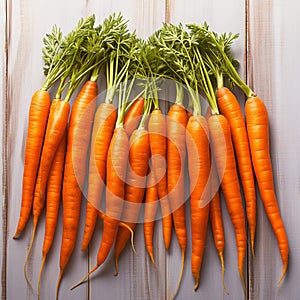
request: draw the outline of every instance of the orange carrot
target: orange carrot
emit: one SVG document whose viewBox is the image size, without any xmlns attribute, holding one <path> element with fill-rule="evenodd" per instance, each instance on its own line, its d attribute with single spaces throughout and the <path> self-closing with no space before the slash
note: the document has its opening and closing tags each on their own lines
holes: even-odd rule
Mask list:
<svg viewBox="0 0 300 300">
<path fill-rule="evenodd" d="M 182 278 L 184 268 L 185 254 L 187 239 L 185 214 L 184 173 L 186 153 L 186 134 L 187 116 L 185 108 L 180 104 L 175 103 L 171 107 L 168 113 L 167 120 L 167 166 L 168 196 L 172 214 L 176 235 L 182 254 L 182 266 L 178 283 L 175 291 L 171 299 L 174 299 L 179 289 Z"/>
<path fill-rule="evenodd" d="M 129 138 L 133 132 L 138 126 L 142 117 L 143 113 L 144 102 L 144 98 L 138 98 L 138 99 L 134 101 L 134 102 L 130 107 L 126 114 L 125 113 L 124 122 L 124 128 Z"/>
<path fill-rule="evenodd" d="M 112 137 L 109 148 L 107 158 L 107 167 L 106 204 L 106 211 L 104 216 L 104 220 L 102 238 L 97 256 L 97 263 L 80 282 L 73 286 L 71 289 L 75 288 L 86 281 L 89 276 L 101 266 L 106 259 L 110 251 L 115 240 L 118 228 L 120 224 L 120 219 L 122 215 L 123 205 L 125 193 L 125 183 L 127 168 L 127 154 L 129 150 L 129 144 L 127 135 L 123 126 L 117 126 Z"/>
<path fill-rule="evenodd" d="M 247 129 L 253 165 L 259 188 L 261 197 L 268 217 L 271 224 L 277 240 L 283 264 L 283 269 L 279 284 L 281 283 L 287 271 L 288 263 L 289 248 L 287 235 L 277 202 L 273 179 L 272 163 L 271 163 L 269 143 L 269 123 L 267 110 L 262 100 L 257 97 L 250 97 L 246 102 L 245 110 Z"/>
<path fill-rule="evenodd" d="M 168 194 L 170 205 L 172 212 L 176 235 L 182 252 L 184 253 L 186 248 L 186 235 L 185 212 L 185 207 L 184 203 L 185 199 L 184 190 L 184 170 L 186 151 L 185 134 L 185 130 L 187 123 L 187 115 L 184 107 L 177 104 L 173 104 L 168 112 L 167 123 L 167 135 L 168 139 L 167 144 L 167 167 L 168 189 Z"/>
<path fill-rule="evenodd" d="M 106 162 L 109 145 L 108 141 L 110 141 L 113 134 L 114 129 L 117 116 L 115 105 L 108 103 L 101 103 L 97 110 L 95 115 L 92 136 L 90 157 L 89 166 L 88 191 L 86 211 L 86 217 L 83 240 L 82 241 L 82 252 L 86 249 L 92 237 L 96 223 L 104 186 L 106 173 Z"/>
<path fill-rule="evenodd" d="M 152 165 L 153 170 L 157 184 L 157 192 L 160 199 L 160 203 L 162 212 L 163 220 L 163 235 L 164 239 L 165 247 L 168 250 L 170 244 L 172 231 L 172 216 L 169 204 L 166 171 L 167 144 L 166 135 L 166 122 L 164 117 L 160 109 L 154 109 L 151 114 L 148 124 L 149 136 L 151 153 Z"/>
<path fill-rule="evenodd" d="M 222 115 L 213 115 L 208 119 L 209 128 L 212 144 L 214 157 L 215 157 L 218 174 L 221 181 L 221 185 L 225 198 L 230 217 L 235 230 L 238 258 L 238 269 L 245 293 L 245 288 L 244 273 L 243 269 L 247 243 L 245 218 L 243 208 L 242 200 L 238 178 L 234 153 L 231 137 L 230 127 L 226 118 Z"/>
<path fill-rule="evenodd" d="M 80 219 L 80 213 L 82 194 L 81 188 L 82 188 L 85 178 L 86 164 L 86 159 L 90 138 L 92 122 L 96 107 L 96 103 L 95 99 L 98 93 L 96 82 L 88 80 L 84 85 L 76 98 L 72 108 L 67 136 L 67 147 L 64 170 L 63 187 L 62 197 L 63 203 L 63 232 L 60 256 L 60 272 L 57 284 L 57 291 L 56 295 L 58 296 L 59 287 L 63 272 L 67 264 L 75 246 L 77 233 Z"/>
<path fill-rule="evenodd" d="M 254 178 L 248 138 L 244 119 L 241 108 L 234 94 L 230 90 L 224 87 L 218 89 L 216 94 L 219 108 L 221 113 L 225 116 L 228 121 L 230 126 L 235 153 L 240 176 L 245 198 L 247 217 L 249 227 L 251 243 L 252 253 L 254 256 L 254 249 L 256 225 L 256 196 Z"/>
<path fill-rule="evenodd" d="M 145 200 L 144 223 L 144 236 L 146 248 L 150 258 L 154 266 L 155 266 L 154 256 L 153 251 L 153 235 L 155 220 L 156 213 L 157 211 L 158 201 L 158 197 L 156 181 L 155 176 L 153 169 L 149 173 L 148 177 L 146 193 Z"/>
<path fill-rule="evenodd" d="M 55 234 L 57 223 L 60 203 L 61 195 L 61 189 L 63 174 L 64 160 L 65 156 L 66 140 L 66 130 L 57 150 L 50 170 L 47 184 L 46 199 L 46 212 L 45 231 L 43 247 L 42 254 L 42 261 L 39 274 L 38 283 L 38 295 L 40 295 L 40 282 L 43 268 L 48 254 L 53 242 Z"/>
<path fill-rule="evenodd" d="M 123 210 L 122 219 L 133 231 L 137 222 L 142 201 L 143 201 L 147 178 L 148 166 L 150 155 L 150 149 L 148 131 L 147 132 L 142 125 L 132 133 L 129 144 L 130 149 L 129 154 L 128 173 L 127 173 L 125 189 L 125 204 Z M 125 228 L 119 228 L 114 249 L 116 265 L 116 275 L 118 272 L 118 259 L 126 244 L 130 238 L 130 232 Z"/>
<path fill-rule="evenodd" d="M 206 187 L 209 183 L 210 165 L 210 158 L 208 132 L 208 127 L 206 119 L 201 116 L 192 116 L 189 120 L 187 126 L 186 141 L 188 157 L 188 166 L 190 182 L 190 195 L 191 217 L 192 243 L 192 248 L 191 267 L 193 276 L 195 280 L 195 284 L 194 289 L 197 290 L 199 284 L 202 261 L 205 248 L 207 227 L 210 205 L 204 197 L 204 192 Z"/>
<path fill-rule="evenodd" d="M 44 206 L 46 190 L 47 183 L 49 174 L 55 154 L 63 137 L 67 124 L 69 115 L 70 107 L 69 103 L 55 98 L 52 102 L 46 129 L 45 138 L 42 151 L 38 173 L 36 181 L 33 204 L 33 223 L 32 236 L 31 240 L 24 265 L 24 274 L 27 281 L 31 286 L 31 284 L 27 276 L 26 268 L 29 256 L 34 242 L 35 234 L 37 227 L 38 221 Z"/>
<path fill-rule="evenodd" d="M 29 218 L 31 213 L 34 193 L 36 179 L 38 171 L 39 161 L 46 128 L 50 105 L 50 96 L 48 92 L 43 90 L 37 90 L 34 94 L 31 101 L 29 113 L 28 129 L 25 152 L 24 170 L 23 177 L 22 199 L 19 219 L 16 231 L 13 238 L 17 238 L 25 227 Z"/>
</svg>

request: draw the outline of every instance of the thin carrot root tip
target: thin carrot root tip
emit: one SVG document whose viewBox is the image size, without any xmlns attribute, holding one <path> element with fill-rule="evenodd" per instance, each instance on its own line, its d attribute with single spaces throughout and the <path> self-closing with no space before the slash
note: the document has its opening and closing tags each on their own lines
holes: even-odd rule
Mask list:
<svg viewBox="0 0 300 300">
<path fill-rule="evenodd" d="M 283 268 L 282 274 L 278 283 L 277 282 L 277 287 L 280 287 L 286 274 L 287 270 L 287 264 L 285 264 Z"/>
<path fill-rule="evenodd" d="M 134 231 L 125 223 L 121 222 L 120 225 L 121 226 L 129 230 L 131 235 L 131 245 L 132 249 L 136 256 L 137 254 L 137 252 L 134 245 Z"/>
<path fill-rule="evenodd" d="M 33 287 L 31 282 L 28 276 L 27 271 L 27 266 L 28 260 L 30 255 L 34 240 L 36 228 L 36 226 L 34 226 L 32 231 L 32 235 L 31 240 L 27 253 L 24 265 L 24 275 L 27 283 L 33 291 Z"/>
<path fill-rule="evenodd" d="M 254 241 L 252 241 L 251 246 L 251 252 L 254 259 L 255 257 L 255 248 Z"/>
<path fill-rule="evenodd" d="M 243 270 L 239 270 L 240 277 L 241 279 L 244 292 L 245 298 L 246 296 L 246 291 L 247 293 L 246 288 L 245 281 L 244 277 Z"/>
<path fill-rule="evenodd" d="M 150 253 L 149 255 L 152 263 L 156 269 L 156 264 L 154 258 L 153 253 Z"/>
<path fill-rule="evenodd" d="M 61 268 L 59 275 L 56 288 L 56 300 L 58 299 L 59 291 L 59 289 L 63 273 L 63 271 Z"/>
<path fill-rule="evenodd" d="M 97 265 L 91 269 L 82 279 L 83 280 L 81 280 L 76 284 L 69 289 L 72 290 L 76 288 L 87 281 L 89 277 L 94 271 L 98 269 L 99 266 Z"/>
<path fill-rule="evenodd" d="M 199 279 L 198 279 L 195 284 L 194 287 L 194 291 L 196 292 L 199 286 Z"/>
<path fill-rule="evenodd" d="M 185 252 L 186 251 L 182 250 L 182 262 L 180 275 L 176 288 L 174 293 L 171 297 L 170 299 L 173 299 L 171 300 L 175 299 L 178 293 L 182 279 L 183 275 L 184 268 L 185 256 Z"/>
<path fill-rule="evenodd" d="M 224 261 L 223 252 L 220 252 L 219 255 L 221 263 L 222 271 L 222 279 L 223 289 L 226 295 L 229 295 L 229 293 L 225 284 L 225 266 Z"/>
<path fill-rule="evenodd" d="M 40 299 L 40 286 L 42 273 L 43 269 L 46 259 L 46 255 L 44 255 L 42 260 L 39 273 L 38 280 L 38 299 Z"/>
<path fill-rule="evenodd" d="M 115 259 L 115 271 L 114 276 L 118 276 L 119 270 L 118 256 L 116 256 Z"/>
</svg>

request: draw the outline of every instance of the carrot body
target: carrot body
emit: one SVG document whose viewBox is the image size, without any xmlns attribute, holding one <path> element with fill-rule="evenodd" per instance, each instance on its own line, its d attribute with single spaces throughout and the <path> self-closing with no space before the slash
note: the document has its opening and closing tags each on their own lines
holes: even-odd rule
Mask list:
<svg viewBox="0 0 300 300">
<path fill-rule="evenodd" d="M 168 189 L 168 196 L 172 212 L 176 235 L 181 249 L 185 252 L 186 246 L 186 239 L 185 208 L 184 201 L 185 203 L 184 186 L 184 170 L 186 151 L 185 133 L 187 122 L 187 116 L 185 108 L 182 106 L 177 104 L 173 104 L 168 112 L 167 123 L 167 135 L 168 139 L 167 144 L 167 167 Z"/>
<path fill-rule="evenodd" d="M 50 170 L 47 184 L 46 199 L 46 213 L 45 232 L 42 253 L 42 262 L 38 281 L 39 291 L 40 289 L 40 281 L 44 264 L 46 260 L 47 255 L 52 245 L 54 239 L 57 223 L 60 203 L 61 195 L 61 190 L 63 174 L 64 160 L 65 156 L 66 140 L 66 130 L 57 150 Z"/>
<path fill-rule="evenodd" d="M 206 119 L 201 116 L 192 116 L 189 120 L 187 126 L 186 141 L 188 157 L 188 167 L 190 182 L 190 196 L 191 218 L 192 242 L 192 248 L 191 267 L 193 276 L 195 280 L 195 284 L 194 289 L 197 290 L 199 284 L 202 261 L 205 248 L 207 228 L 210 205 L 204 198 L 204 192 L 206 187 L 209 183 L 208 180 L 210 172 L 210 156 L 208 132 L 208 127 Z M 201 201 L 205 202 L 201 205 Z"/>
<path fill-rule="evenodd" d="M 18 237 L 25 227 L 29 218 L 31 213 L 34 193 L 36 179 L 38 171 L 39 161 L 46 128 L 50 105 L 50 96 L 48 92 L 39 90 L 34 93 L 31 101 L 29 113 L 28 129 L 25 152 L 24 166 L 21 207 L 19 220 L 16 231 L 14 235 L 14 239 Z"/>
<path fill-rule="evenodd" d="M 88 80 L 84 85 L 80 91 L 74 102 L 70 118 L 69 126 L 67 134 L 67 147 L 64 170 L 63 187 L 62 197 L 63 201 L 63 231 L 60 258 L 60 272 L 57 287 L 57 294 L 62 274 L 67 264 L 75 246 L 80 216 L 82 194 L 81 189 L 85 180 L 86 166 L 86 158 L 90 139 L 93 116 L 96 108 L 96 103 L 95 98 L 98 92 L 96 82 Z"/>
<path fill-rule="evenodd" d="M 49 173 L 57 150 L 65 132 L 67 125 L 70 110 L 70 106 L 68 102 L 63 101 L 59 99 L 54 99 L 52 102 L 49 115 L 43 147 L 41 156 L 39 169 L 36 182 L 36 186 L 34 194 L 33 209 L 34 224 L 34 228 L 36 227 L 40 215 L 44 206 L 47 185 Z"/>
<path fill-rule="evenodd" d="M 218 174 L 221 181 L 221 185 L 225 198 L 227 206 L 235 231 L 238 257 L 238 269 L 243 285 L 245 292 L 245 286 L 243 269 L 246 251 L 246 227 L 241 194 L 240 193 L 240 189 L 237 172 L 235 159 L 231 136 L 230 127 L 226 118 L 221 115 L 214 115 L 209 118 L 208 122 L 214 156 L 215 157 Z"/>
<path fill-rule="evenodd" d="M 162 212 L 163 230 L 163 236 L 164 240 L 165 248 L 168 249 L 170 244 L 172 231 L 172 216 L 168 196 L 168 191 L 166 171 L 167 144 L 166 133 L 166 121 L 160 109 L 156 109 L 152 111 L 148 124 L 149 136 L 151 153 L 152 167 L 157 185 L 157 192 L 160 199 L 160 203 Z"/>
<path fill-rule="evenodd" d="M 217 90 L 217 97 L 218 105 L 221 113 L 225 116 L 229 123 L 238 167 L 240 176 L 245 198 L 247 218 L 250 232 L 252 250 L 252 254 L 254 254 L 254 246 L 256 226 L 256 196 L 254 178 L 250 153 L 250 151 L 246 127 L 242 111 L 238 102 L 234 94 L 230 90 L 224 87 Z"/>
<path fill-rule="evenodd" d="M 158 202 L 158 197 L 156 181 L 154 173 L 152 169 L 150 173 L 148 176 L 147 186 L 145 200 L 144 223 L 144 235 L 145 245 L 150 258 L 153 264 L 155 265 L 154 259 L 153 248 L 153 234 L 155 222 L 155 218 L 157 210 Z"/>
<path fill-rule="evenodd" d="M 274 186 L 272 166 L 270 155 L 269 140 L 269 123 L 267 110 L 262 100 L 257 97 L 251 97 L 246 102 L 245 111 L 247 128 L 254 171 L 256 176 L 261 197 L 268 217 L 271 224 L 277 240 L 283 264 L 283 271 L 279 282 L 281 282 L 287 272 L 289 250 L 288 239 L 278 205 Z"/>
<path fill-rule="evenodd" d="M 133 231 L 139 216 L 140 207 L 143 200 L 146 186 L 148 167 L 150 155 L 150 149 L 148 131 L 142 128 L 139 128 L 132 133 L 129 144 L 130 145 L 129 156 L 128 171 L 126 179 L 125 192 L 125 202 L 123 210 L 122 219 Z M 130 238 L 130 233 L 125 227 L 119 227 L 115 245 L 115 256 L 117 261 L 120 254 L 126 245 L 126 244 Z"/>
<path fill-rule="evenodd" d="M 106 211 L 104 219 L 102 239 L 97 257 L 97 267 L 103 263 L 107 257 L 114 242 L 122 213 L 125 191 L 125 181 L 127 169 L 127 155 L 129 148 L 128 138 L 124 128 L 120 127 L 115 130 L 109 147 L 107 159 L 107 175 L 106 198 Z"/>
<path fill-rule="evenodd" d="M 92 237 L 96 223 L 98 214 L 101 204 L 101 199 L 105 182 L 107 153 L 108 153 L 109 143 L 112 137 L 117 116 L 116 107 L 112 104 L 106 103 L 102 103 L 98 108 L 95 115 L 92 136 L 90 157 L 89 164 L 88 193 L 86 211 L 86 217 L 83 240 L 82 241 L 82 252 L 86 249 Z"/>
<path fill-rule="evenodd" d="M 124 122 L 124 128 L 128 136 L 129 138 L 133 132 L 138 126 L 138 124 L 139 124 L 143 114 L 144 102 L 144 98 L 138 98 L 131 106 L 125 115 Z"/>
</svg>

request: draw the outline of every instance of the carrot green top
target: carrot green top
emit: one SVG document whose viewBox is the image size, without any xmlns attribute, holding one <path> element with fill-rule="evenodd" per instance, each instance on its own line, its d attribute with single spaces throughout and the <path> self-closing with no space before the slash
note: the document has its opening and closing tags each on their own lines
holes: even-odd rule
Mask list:
<svg viewBox="0 0 300 300">
<path fill-rule="evenodd" d="M 182 24 L 176 25 L 163 24 L 163 27 L 154 33 L 149 39 L 152 46 L 158 48 L 157 56 L 161 64 L 164 65 L 167 70 L 164 74 L 165 77 L 176 81 L 176 104 L 183 104 L 183 91 L 182 84 L 184 84 L 192 101 L 194 109 L 194 114 L 197 115 L 201 114 L 201 110 L 198 79 L 196 75 L 197 70 L 192 49 L 197 45 L 189 34 L 184 28 Z"/>
<path fill-rule="evenodd" d="M 225 33 L 219 36 L 218 34 L 209 30 L 207 23 L 202 26 L 193 24 L 187 25 L 191 31 L 192 35 L 194 35 L 199 42 L 200 48 L 205 49 L 206 54 L 205 57 L 211 59 L 211 62 L 207 61 L 211 69 L 215 74 L 217 81 L 218 81 L 217 85 L 219 86 L 223 83 L 219 81 L 217 70 L 220 74 L 226 75 L 231 82 L 239 87 L 244 93 L 248 97 L 255 95 L 251 89 L 241 78 L 236 69 L 236 61 L 233 57 L 230 52 L 230 47 L 234 39 L 235 39 L 239 36 L 231 33 L 227 34 Z"/>
<path fill-rule="evenodd" d="M 60 29 L 56 26 L 52 27 L 52 31 L 50 34 L 46 34 L 46 36 L 43 40 L 44 45 L 45 45 L 42 51 L 45 64 L 44 69 L 44 73 L 46 77 L 42 86 L 42 90 L 47 90 L 60 78 L 64 77 L 64 82 L 67 77 L 72 67 L 78 51 L 80 41 L 82 41 L 82 37 L 85 36 L 87 31 L 92 29 L 94 24 L 95 18 L 93 15 L 85 19 L 80 19 L 75 29 L 74 29 L 67 35 L 64 38 Z"/>
</svg>

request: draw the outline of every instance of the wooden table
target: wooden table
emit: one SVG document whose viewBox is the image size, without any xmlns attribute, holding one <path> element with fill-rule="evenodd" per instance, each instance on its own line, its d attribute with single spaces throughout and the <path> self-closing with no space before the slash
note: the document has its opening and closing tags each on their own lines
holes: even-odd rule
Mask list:
<svg viewBox="0 0 300 300">
<path fill-rule="evenodd" d="M 43 80 L 41 48 L 43 35 L 50 30 L 53 24 L 57 24 L 66 32 L 70 31 L 79 18 L 94 13 L 99 23 L 112 12 L 121 11 L 129 21 L 130 28 L 137 30 L 138 35 L 145 38 L 164 22 L 201 23 L 206 20 L 214 31 L 239 33 L 241 37 L 234 43 L 233 53 L 241 62 L 239 72 L 265 102 L 268 109 L 270 121 L 271 149 L 278 199 L 290 242 L 290 265 L 287 275 L 280 289 L 276 286 L 282 267 L 277 244 L 259 198 L 258 205 L 256 247 L 256 259 L 249 257 L 247 264 L 248 299 L 284 299 L 295 300 L 299 298 L 300 258 L 300 239 L 298 234 L 300 226 L 300 139 L 299 120 L 300 102 L 298 95 L 300 62 L 299 57 L 299 34 L 300 21 L 299 6 L 296 1 L 266 0 L 208 0 L 164 0 L 135 0 L 115 1 L 91 0 L 79 1 L 55 0 L 49 1 L 27 0 L 0 0 L 0 7 L 0 119 L 2 147 L 1 152 L 1 184 L 2 196 L 0 221 L 2 225 L 0 251 L 2 257 L 0 261 L 2 273 L 1 280 L 2 299 L 37 299 L 37 293 L 27 286 L 23 273 L 23 267 L 32 227 L 31 221 L 20 240 L 11 239 L 17 224 L 20 204 L 24 146 L 26 137 L 28 109 L 32 93 L 41 86 Z M 135 238 L 137 257 L 128 246 L 120 259 L 120 272 L 118 277 L 114 277 L 114 264 L 112 254 L 105 264 L 89 282 L 73 291 L 69 290 L 70 286 L 79 280 L 95 262 L 102 229 L 100 224 L 88 252 L 82 253 L 79 248 L 83 230 L 79 232 L 78 243 L 67 268 L 60 288 L 60 299 L 109 299 L 113 300 L 168 299 L 174 290 L 178 279 L 180 266 L 180 251 L 174 234 L 169 253 L 164 252 L 160 220 L 156 227 L 154 239 L 157 268 L 153 268 L 145 252 L 142 226 L 138 226 Z M 226 239 L 225 258 L 226 268 L 225 279 L 230 295 L 226 296 L 222 289 L 220 265 L 209 228 L 200 286 L 197 292 L 193 292 L 193 281 L 190 269 L 190 243 L 188 248 L 183 279 L 177 299 L 243 299 L 243 292 L 236 266 L 236 252 L 234 230 L 223 202 L 224 222 Z M 54 299 L 56 282 L 59 269 L 59 255 L 62 226 L 60 218 L 57 234 L 42 277 L 41 299 Z M 43 215 L 38 228 L 35 245 L 28 266 L 28 271 L 35 288 L 40 263 L 45 219 Z M 81 228 L 84 224 L 84 206 L 83 202 Z M 245 101 L 239 93 L 240 102 Z"/>
</svg>

